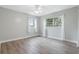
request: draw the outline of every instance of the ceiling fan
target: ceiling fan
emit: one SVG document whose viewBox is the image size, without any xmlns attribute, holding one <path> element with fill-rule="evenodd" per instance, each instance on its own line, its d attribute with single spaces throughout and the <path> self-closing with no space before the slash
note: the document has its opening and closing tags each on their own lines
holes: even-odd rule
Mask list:
<svg viewBox="0 0 79 59">
<path fill-rule="evenodd" d="M 42 12 L 42 6 L 38 5 L 35 5 L 35 8 L 34 13 L 38 14 Z"/>
</svg>

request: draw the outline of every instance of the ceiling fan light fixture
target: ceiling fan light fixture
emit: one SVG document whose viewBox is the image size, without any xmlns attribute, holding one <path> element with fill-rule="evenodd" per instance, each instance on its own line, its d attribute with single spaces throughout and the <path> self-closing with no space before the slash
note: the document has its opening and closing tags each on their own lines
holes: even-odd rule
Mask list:
<svg viewBox="0 0 79 59">
<path fill-rule="evenodd" d="M 38 14 L 42 12 L 43 11 L 36 11 L 38 10 L 34 11 L 34 13 Z"/>
<path fill-rule="evenodd" d="M 36 5 L 35 8 L 34 13 L 38 14 L 42 12 L 41 9 L 42 9 L 40 5 Z"/>
</svg>

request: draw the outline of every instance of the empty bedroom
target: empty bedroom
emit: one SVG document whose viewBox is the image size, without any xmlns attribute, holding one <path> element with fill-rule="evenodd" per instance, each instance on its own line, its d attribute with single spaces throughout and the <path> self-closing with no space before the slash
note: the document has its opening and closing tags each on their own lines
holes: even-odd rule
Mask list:
<svg viewBox="0 0 79 59">
<path fill-rule="evenodd" d="M 78 18 L 79 14 L 79 6 L 77 5 L 0 5 L 0 54 L 79 54 L 79 16 Z"/>
</svg>

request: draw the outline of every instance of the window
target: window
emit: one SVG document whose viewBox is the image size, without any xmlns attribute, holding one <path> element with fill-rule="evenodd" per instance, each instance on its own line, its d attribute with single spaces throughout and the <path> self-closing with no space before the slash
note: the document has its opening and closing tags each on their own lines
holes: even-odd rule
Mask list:
<svg viewBox="0 0 79 59">
<path fill-rule="evenodd" d="M 53 26 L 51 27 L 61 26 L 61 18 L 55 17 L 51 18 L 50 18 L 46 20 L 46 26 Z"/>
<path fill-rule="evenodd" d="M 36 33 L 37 31 L 37 18 L 32 16 L 30 18 L 29 16 L 28 23 L 28 32 L 32 34 L 32 33 Z"/>
</svg>

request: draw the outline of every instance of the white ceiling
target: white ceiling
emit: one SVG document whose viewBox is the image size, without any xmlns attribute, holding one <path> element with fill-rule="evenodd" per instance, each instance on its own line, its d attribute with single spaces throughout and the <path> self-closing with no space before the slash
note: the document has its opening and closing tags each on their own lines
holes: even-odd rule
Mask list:
<svg viewBox="0 0 79 59">
<path fill-rule="evenodd" d="M 34 13 L 35 7 L 35 5 L 1 5 L 0 7 L 2 7 L 10 9 L 21 12 L 31 14 L 36 16 L 40 16 L 44 15 L 55 12 L 65 9 L 75 7 L 77 5 L 40 5 L 41 7 L 41 12 L 37 14 L 38 13 Z"/>
</svg>

